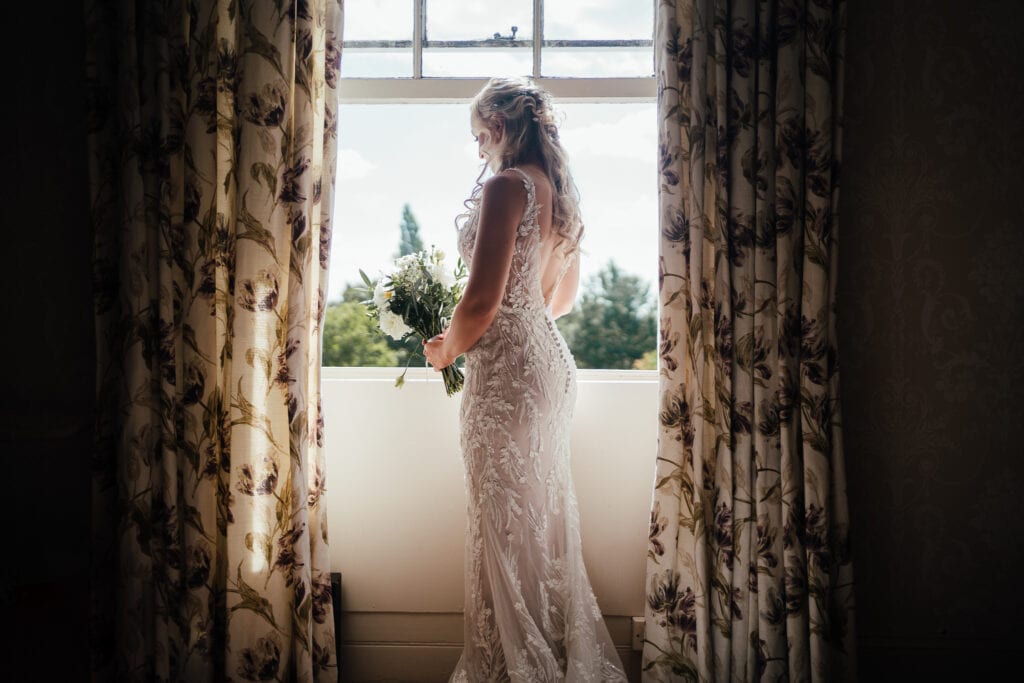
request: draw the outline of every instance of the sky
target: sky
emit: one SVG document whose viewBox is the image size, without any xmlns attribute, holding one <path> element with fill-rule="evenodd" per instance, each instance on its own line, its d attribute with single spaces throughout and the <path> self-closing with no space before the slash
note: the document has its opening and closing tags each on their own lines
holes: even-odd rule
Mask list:
<svg viewBox="0 0 1024 683">
<path fill-rule="evenodd" d="M 552 39 L 650 39 L 653 28 L 653 0 L 544 0 L 544 37 Z M 506 34 L 512 25 L 518 26 L 517 38 L 527 39 L 532 36 L 532 0 L 427 0 L 426 10 L 428 38 L 442 40 L 488 37 L 496 31 Z M 413 32 L 412 0 L 347 0 L 345 7 L 345 40 L 410 40 Z"/>
<path fill-rule="evenodd" d="M 443 249 L 453 261 L 456 256 L 454 218 L 460 213 L 482 167 L 470 130 L 468 105 L 456 104 L 343 104 L 339 106 L 338 156 L 328 299 L 338 300 L 346 284 L 358 282 L 360 268 L 372 276 L 389 264 L 397 249 L 403 204 L 408 203 L 419 224 L 423 243 Z M 657 127 L 655 103 L 555 103 L 561 118 L 560 132 L 581 197 L 581 210 L 586 230 L 581 267 L 584 282 L 613 259 L 622 270 L 638 275 L 653 285 L 657 274 Z M 546 0 L 545 32 L 547 37 L 649 38 L 650 13 L 636 12 L 637 0 Z M 529 37 L 531 0 L 515 0 L 498 3 L 449 0 L 428 0 L 428 21 L 450 29 L 433 31 L 438 39 L 474 38 L 488 26 L 516 21 L 520 27 L 517 37 Z M 640 75 L 651 70 L 649 50 L 621 50 L 547 56 L 542 63 L 566 68 L 566 75 Z M 410 11 L 412 0 L 351 0 L 346 6 L 346 39 L 409 38 L 387 12 Z M 461 58 L 447 56 L 433 62 L 448 75 L 494 75 L 524 73 L 515 55 L 460 49 Z M 342 76 L 407 75 L 387 72 L 403 61 L 377 51 L 355 56 L 351 50 L 342 54 Z"/>
</svg>

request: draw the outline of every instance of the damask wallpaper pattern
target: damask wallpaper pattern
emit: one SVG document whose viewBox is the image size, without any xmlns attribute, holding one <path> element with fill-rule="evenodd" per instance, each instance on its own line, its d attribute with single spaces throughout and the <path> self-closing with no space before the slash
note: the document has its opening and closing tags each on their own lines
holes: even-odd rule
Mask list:
<svg viewBox="0 0 1024 683">
<path fill-rule="evenodd" d="M 840 209 L 844 236 L 840 253 L 838 313 L 851 524 L 851 545 L 857 568 L 856 596 L 862 680 L 897 680 L 913 670 L 916 680 L 983 680 L 996 657 L 981 654 L 1021 648 L 1023 597 L 1015 577 L 1024 560 L 1019 502 L 1024 492 L 1022 456 L 1024 388 L 1024 140 L 1024 52 L 1021 48 L 1021 4 L 1005 0 L 975 3 L 882 1 L 851 3 L 848 14 L 844 192 Z"/>
</svg>

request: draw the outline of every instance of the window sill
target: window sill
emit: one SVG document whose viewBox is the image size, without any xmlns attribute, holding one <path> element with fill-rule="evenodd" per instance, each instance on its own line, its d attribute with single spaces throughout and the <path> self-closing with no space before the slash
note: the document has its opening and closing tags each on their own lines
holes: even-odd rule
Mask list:
<svg viewBox="0 0 1024 683">
<path fill-rule="evenodd" d="M 577 384 L 658 384 L 658 370 L 588 369 L 577 369 Z M 322 368 L 321 377 L 322 381 L 382 381 L 393 382 L 404 369 L 400 367 L 348 367 L 326 366 Z M 412 365 L 408 369 L 405 379 L 406 383 L 414 382 L 441 383 L 441 376 L 430 369 Z"/>
</svg>

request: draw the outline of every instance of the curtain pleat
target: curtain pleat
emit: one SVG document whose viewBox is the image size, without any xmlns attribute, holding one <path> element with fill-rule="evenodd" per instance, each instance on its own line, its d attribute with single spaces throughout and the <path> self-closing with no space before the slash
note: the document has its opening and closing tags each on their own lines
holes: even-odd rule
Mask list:
<svg viewBox="0 0 1024 683">
<path fill-rule="evenodd" d="M 93 229 L 98 401 L 93 490 L 93 678 L 107 680 L 336 680 L 338 666 L 333 625 L 324 493 L 323 423 L 319 375 L 336 153 L 337 75 L 340 67 L 342 7 L 340 0 L 295 0 L 291 2 L 90 0 L 86 3 L 90 173 Z"/>
<path fill-rule="evenodd" d="M 660 431 L 648 558 L 644 679 L 648 681 L 855 680 L 853 581 L 841 432 L 835 302 L 845 6 L 843 0 L 670 0 L 658 4 L 655 41 L 659 115 L 660 181 Z"/>
</svg>

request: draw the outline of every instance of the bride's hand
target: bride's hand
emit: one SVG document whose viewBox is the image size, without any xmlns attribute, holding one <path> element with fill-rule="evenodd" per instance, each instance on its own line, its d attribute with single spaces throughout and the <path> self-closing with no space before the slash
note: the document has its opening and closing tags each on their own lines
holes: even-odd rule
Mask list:
<svg viewBox="0 0 1024 683">
<path fill-rule="evenodd" d="M 448 330 L 427 340 L 423 341 L 423 354 L 433 367 L 435 371 L 439 371 L 444 368 L 453 363 L 455 359 L 450 357 L 447 352 L 444 343 Z"/>
</svg>

